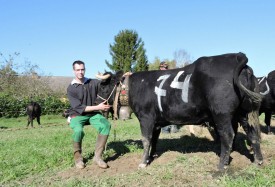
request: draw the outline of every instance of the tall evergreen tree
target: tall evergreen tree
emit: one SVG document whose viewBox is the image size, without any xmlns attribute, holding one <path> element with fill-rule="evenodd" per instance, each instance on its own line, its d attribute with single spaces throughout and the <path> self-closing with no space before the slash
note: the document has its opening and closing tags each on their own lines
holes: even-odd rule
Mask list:
<svg viewBox="0 0 275 187">
<path fill-rule="evenodd" d="M 119 34 L 115 36 L 115 41 L 113 45 L 110 44 L 110 54 L 112 57 L 112 63 L 109 63 L 106 59 L 105 63 L 111 70 L 115 71 L 122 70 L 126 72 L 127 71 L 141 71 L 148 70 L 148 62 L 146 54 L 145 55 L 146 51 L 144 48 L 144 43 L 142 40 L 135 31 L 131 30 L 124 30 L 119 32 Z"/>
</svg>

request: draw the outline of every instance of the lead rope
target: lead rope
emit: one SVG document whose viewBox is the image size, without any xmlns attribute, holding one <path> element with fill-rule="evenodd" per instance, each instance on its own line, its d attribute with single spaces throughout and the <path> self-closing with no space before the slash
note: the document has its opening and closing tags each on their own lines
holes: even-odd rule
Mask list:
<svg viewBox="0 0 275 187">
<path fill-rule="evenodd" d="M 97 94 L 97 98 L 98 97 L 104 101 L 107 101 L 108 104 L 108 101 L 112 95 L 115 90 L 117 86 L 118 85 L 115 85 L 112 91 L 106 100 L 105 98 L 104 98 Z"/>
<path fill-rule="evenodd" d="M 117 110 L 118 112 L 117 106 L 118 108 L 118 100 L 121 89 L 121 85 L 120 83 L 116 90 L 116 93 L 113 105 L 114 115 L 114 120 L 113 125 L 114 123 L 114 141 L 116 141 L 116 129 L 118 117 L 118 113 Z"/>
<path fill-rule="evenodd" d="M 114 127 L 114 143 L 116 140 L 116 131 L 118 116 L 117 112 L 118 100 L 121 88 L 121 83 L 120 83 L 116 90 L 116 93 L 113 105 L 114 115 L 114 121 L 112 126 Z M 107 146 L 107 142 L 105 145 L 105 151 L 106 153 Z M 113 89 L 112 94 L 114 90 L 115 89 Z M 108 105 L 108 101 L 107 99 L 107 103 Z M 100 97 L 102 99 L 99 95 L 97 96 Z M 113 87 L 116 88 L 116 87 L 117 86 Z M 109 96 L 108 100 L 110 98 Z"/>
<path fill-rule="evenodd" d="M 105 98 L 104 98 L 97 94 L 97 98 L 98 97 L 104 101 L 106 101 L 107 106 L 109 104 L 108 100 L 109 100 L 113 93 L 116 89 L 117 85 L 115 85 L 112 91 L 106 100 Z M 104 151 L 106 152 L 107 146 L 107 142 L 105 145 Z M 114 128 L 114 132 L 116 138 L 116 131 Z"/>
</svg>

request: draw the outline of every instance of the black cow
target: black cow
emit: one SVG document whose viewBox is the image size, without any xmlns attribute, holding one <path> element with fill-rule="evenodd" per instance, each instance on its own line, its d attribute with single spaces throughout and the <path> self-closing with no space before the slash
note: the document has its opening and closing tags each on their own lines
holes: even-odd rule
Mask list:
<svg viewBox="0 0 275 187">
<path fill-rule="evenodd" d="M 260 93 L 265 96 L 263 97 L 260 109 L 260 114 L 264 113 L 265 115 L 265 120 L 264 120 L 267 126 L 267 133 L 270 134 L 271 134 L 271 130 L 270 126 L 272 113 L 274 113 L 275 111 L 275 70 L 269 73 L 267 77 L 264 77 L 258 78 L 259 83 Z"/>
<path fill-rule="evenodd" d="M 121 70 L 118 74 L 117 72 L 117 76 L 116 78 L 112 77 L 112 73 L 110 72 L 105 72 L 104 74 L 100 74 L 96 75 L 97 78 L 102 80 L 101 81 L 97 97 L 95 104 L 98 104 L 104 101 L 105 102 L 110 105 L 113 105 L 114 103 L 115 97 L 118 97 L 117 88 L 119 85 L 116 83 L 121 83 L 123 78 L 122 79 L 123 73 Z M 115 106 L 111 106 L 109 110 L 105 111 L 102 111 L 102 115 L 108 119 L 109 115 L 110 112 L 111 114 L 112 121 L 113 120 L 118 118 L 117 110 L 119 109 L 118 102 L 117 103 Z M 115 86 L 111 89 L 113 90 L 110 90 L 111 87 L 109 86 Z"/>
<path fill-rule="evenodd" d="M 263 159 L 260 147 L 260 133 L 258 113 L 262 96 L 257 91 L 258 87 L 257 80 L 253 73 L 252 69 L 245 64 L 249 61 L 243 53 L 233 53 L 207 57 L 201 57 L 191 64 L 182 68 L 174 69 L 163 71 L 150 71 L 133 73 L 129 78 L 129 102 L 130 106 L 140 122 L 144 151 L 141 163 L 138 167 L 146 167 L 148 163 L 152 160 L 156 150 L 156 146 L 159 136 L 162 127 L 168 124 L 201 124 L 205 122 L 215 125 L 220 138 L 221 146 L 220 161 L 218 167 L 222 171 L 229 163 L 230 152 L 232 148 L 233 140 L 237 132 L 238 122 L 240 122 L 245 130 L 252 145 L 254 152 L 254 162 L 262 165 Z M 110 83 L 115 81 L 110 81 L 109 85 L 102 85 L 100 90 L 104 90 L 105 94 L 99 91 L 99 94 L 108 97 L 115 85 Z M 114 80 L 120 79 L 115 74 L 110 78 Z M 108 86 L 109 92 L 106 92 Z"/>
<path fill-rule="evenodd" d="M 65 109 L 62 113 L 62 115 L 61 113 L 62 117 L 68 118 L 69 116 L 69 112 L 70 110 L 69 109 Z"/>
<path fill-rule="evenodd" d="M 40 121 L 41 111 L 41 107 L 37 102 L 33 102 L 33 101 L 27 105 L 26 111 L 28 116 L 28 120 L 27 127 L 28 127 L 30 123 L 32 128 L 33 126 L 33 121 L 36 117 L 38 125 L 41 127 L 40 124 L 41 126 Z"/>
</svg>

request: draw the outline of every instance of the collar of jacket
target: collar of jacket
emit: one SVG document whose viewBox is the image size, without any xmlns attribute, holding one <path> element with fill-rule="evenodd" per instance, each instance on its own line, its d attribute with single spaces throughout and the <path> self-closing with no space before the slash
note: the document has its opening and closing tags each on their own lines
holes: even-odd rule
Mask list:
<svg viewBox="0 0 275 187">
<path fill-rule="evenodd" d="M 71 85 L 77 84 L 78 85 L 82 85 L 86 83 L 89 79 L 85 77 L 84 78 L 84 82 L 82 83 L 80 83 L 75 79 L 72 80 Z"/>
</svg>

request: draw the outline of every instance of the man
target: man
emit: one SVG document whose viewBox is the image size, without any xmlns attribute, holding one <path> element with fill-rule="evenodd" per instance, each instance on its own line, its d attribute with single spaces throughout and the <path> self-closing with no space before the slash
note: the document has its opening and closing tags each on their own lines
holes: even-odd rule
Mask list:
<svg viewBox="0 0 275 187">
<path fill-rule="evenodd" d="M 107 141 L 111 126 L 107 119 L 99 112 L 102 111 L 106 111 L 111 107 L 105 103 L 101 103 L 95 106 L 95 101 L 97 96 L 97 92 L 100 81 L 96 79 L 89 79 L 85 77 L 85 66 L 84 62 L 80 61 L 76 61 L 72 64 L 75 77 L 67 89 L 67 94 L 71 107 L 69 110 L 70 126 L 73 130 L 73 134 L 72 136 L 73 140 L 74 158 L 76 168 L 81 169 L 85 167 L 81 153 L 82 153 L 82 141 L 84 134 L 83 127 L 88 124 L 92 125 L 98 132 L 97 143 L 96 141 L 95 152 L 93 160 L 99 167 L 104 169 L 109 166 L 102 160 L 102 154 L 105 148 L 105 145 Z"/>
<path fill-rule="evenodd" d="M 179 131 L 176 125 L 170 125 L 162 128 L 162 133 L 167 133 L 172 132 L 170 133 L 175 133 Z M 159 70 L 167 70 L 168 68 L 168 64 L 165 62 L 163 61 L 160 63 Z"/>
</svg>

